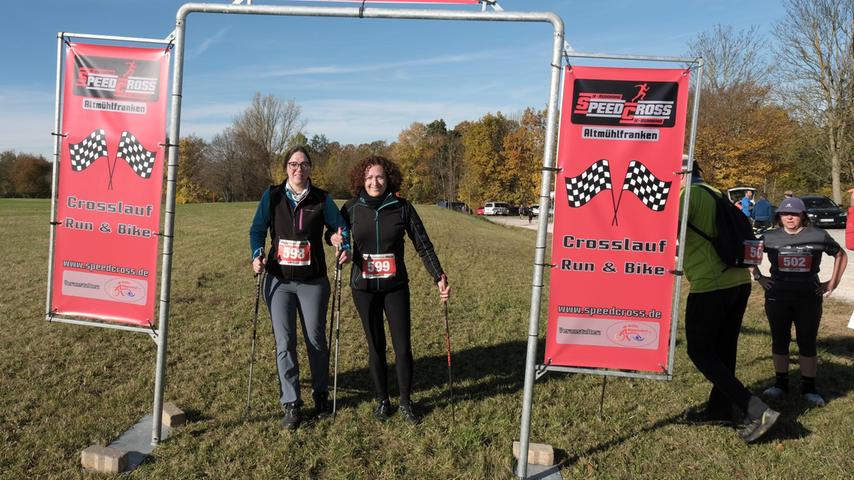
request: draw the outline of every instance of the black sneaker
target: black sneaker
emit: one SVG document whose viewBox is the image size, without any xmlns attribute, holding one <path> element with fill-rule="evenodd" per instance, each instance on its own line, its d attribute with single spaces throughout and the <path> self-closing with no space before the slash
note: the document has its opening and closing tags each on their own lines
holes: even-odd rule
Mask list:
<svg viewBox="0 0 854 480">
<path fill-rule="evenodd" d="M 415 425 L 419 423 L 420 419 L 418 415 L 413 411 L 411 404 L 400 404 L 399 409 L 400 413 L 405 421 L 411 425 Z"/>
<path fill-rule="evenodd" d="M 328 397 L 328 392 L 316 392 L 312 394 L 314 402 L 315 408 L 315 413 L 316 417 L 321 418 L 328 416 L 332 413 L 332 405 Z"/>
<path fill-rule="evenodd" d="M 299 402 L 291 402 L 283 405 L 284 415 L 280 426 L 284 429 L 293 430 L 297 429 L 301 421 L 300 409 Z"/>
<path fill-rule="evenodd" d="M 378 402 L 374 410 L 373 414 L 375 418 L 381 421 L 385 421 L 391 414 L 391 405 L 389 399 L 385 399 Z"/>
<path fill-rule="evenodd" d="M 727 416 L 718 414 L 711 414 L 706 408 L 692 407 L 684 411 L 680 417 L 680 423 L 692 425 L 710 425 L 733 426 L 736 424 L 732 415 Z"/>
</svg>

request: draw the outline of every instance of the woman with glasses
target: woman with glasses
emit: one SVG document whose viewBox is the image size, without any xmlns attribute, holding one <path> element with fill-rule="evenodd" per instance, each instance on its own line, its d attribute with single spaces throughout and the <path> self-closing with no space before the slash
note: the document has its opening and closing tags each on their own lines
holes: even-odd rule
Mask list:
<svg viewBox="0 0 854 480">
<path fill-rule="evenodd" d="M 271 317 L 276 346 L 276 360 L 280 386 L 280 399 L 284 412 L 282 428 L 297 429 L 301 420 L 300 408 L 301 402 L 296 345 L 296 320 L 298 310 L 301 318 L 311 373 L 315 411 L 318 416 L 329 412 L 328 391 L 328 349 L 325 334 L 325 320 L 330 290 L 323 244 L 324 227 L 330 232 L 329 241 L 339 252 L 338 261 L 344 264 L 349 258 L 346 225 L 337 207 L 327 192 L 312 184 L 310 180 L 311 162 L 307 148 L 295 147 L 285 154 L 286 181 L 279 185 L 271 186 L 264 190 L 249 231 L 253 270 L 258 275 L 265 269 L 267 273 L 263 288 L 265 301 Z M 268 231 L 271 241 L 268 256 L 264 254 L 265 239 Z"/>
<path fill-rule="evenodd" d="M 780 398 L 789 393 L 788 367 L 792 325 L 794 324 L 799 352 L 799 363 L 801 375 L 801 393 L 805 401 L 812 406 L 820 407 L 826 404 L 816 388 L 817 358 L 816 339 L 822 312 L 822 299 L 830 294 L 839 284 L 847 263 L 847 254 L 833 238 L 824 230 L 810 226 L 803 201 L 795 196 L 783 200 L 775 215 L 775 224 L 780 227 L 765 233 L 761 238 L 770 263 L 770 276 L 763 276 L 757 267 L 753 269 L 754 279 L 765 289 L 765 308 L 772 335 L 772 356 L 776 375 L 775 384 L 762 393 L 769 398 Z M 820 282 L 818 275 L 822 254 L 834 256 L 833 270 L 828 281 Z"/>
<path fill-rule="evenodd" d="M 440 300 L 446 303 L 450 294 L 450 287 L 419 216 L 412 204 L 397 195 L 402 183 L 402 175 L 397 165 L 388 159 L 378 156 L 368 156 L 354 166 L 350 173 L 351 187 L 355 197 L 344 204 L 341 211 L 352 233 L 353 258 L 350 285 L 355 306 L 360 316 L 368 345 L 370 374 L 374 385 L 377 402 L 373 415 L 379 420 L 386 420 L 392 413 L 387 384 L 386 341 L 383 316 L 387 319 L 394 352 L 399 394 L 399 410 L 404 420 L 412 425 L 418 423 L 419 417 L 412 407 L 410 396 L 413 372 L 413 359 L 410 334 L 411 319 L 409 282 L 404 257 L 405 236 L 409 237 L 438 290 Z"/>
</svg>

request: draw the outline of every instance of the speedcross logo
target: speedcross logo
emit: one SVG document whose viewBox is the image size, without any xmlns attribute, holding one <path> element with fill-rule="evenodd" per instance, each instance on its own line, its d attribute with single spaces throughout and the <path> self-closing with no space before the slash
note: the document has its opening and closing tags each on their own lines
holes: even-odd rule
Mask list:
<svg viewBox="0 0 854 480">
<path fill-rule="evenodd" d="M 133 99 L 147 101 L 156 101 L 158 96 L 158 86 L 160 63 L 155 61 L 138 60 L 107 57 L 86 57 L 79 55 L 75 57 L 75 71 L 74 94 L 79 96 L 112 99 Z"/>
<path fill-rule="evenodd" d="M 575 124 L 619 126 L 648 126 L 671 127 L 675 124 L 678 87 L 677 82 L 657 82 L 575 79 L 573 91 L 573 107 L 571 121 Z"/>
</svg>

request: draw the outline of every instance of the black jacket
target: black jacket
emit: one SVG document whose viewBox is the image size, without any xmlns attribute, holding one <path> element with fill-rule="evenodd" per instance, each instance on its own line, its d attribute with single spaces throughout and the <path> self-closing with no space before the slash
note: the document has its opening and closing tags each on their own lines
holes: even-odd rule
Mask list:
<svg viewBox="0 0 854 480">
<path fill-rule="evenodd" d="M 408 284 L 408 276 L 404 260 L 404 232 L 408 235 L 434 282 L 438 282 L 444 273 L 434 251 L 433 246 L 415 209 L 408 201 L 389 192 L 380 206 L 375 209 L 368 205 L 361 196 L 352 199 L 345 203 L 341 210 L 342 215 L 350 228 L 352 252 L 351 288 L 358 290 L 376 292 L 393 290 Z M 396 265 L 396 274 L 389 278 L 378 278 L 366 279 L 362 271 L 364 256 L 371 254 L 393 254 Z"/>
<path fill-rule="evenodd" d="M 312 185 L 307 195 L 293 208 L 283 193 L 282 185 L 270 187 L 270 206 L 271 214 L 270 231 L 271 245 L 266 266 L 267 272 L 284 281 L 295 280 L 299 281 L 317 279 L 327 275 L 327 269 L 323 244 L 323 233 L 325 225 L 323 211 L 327 192 Z M 297 266 L 281 265 L 276 261 L 279 239 L 286 240 L 308 241 L 310 245 L 310 264 L 305 266 Z"/>
</svg>

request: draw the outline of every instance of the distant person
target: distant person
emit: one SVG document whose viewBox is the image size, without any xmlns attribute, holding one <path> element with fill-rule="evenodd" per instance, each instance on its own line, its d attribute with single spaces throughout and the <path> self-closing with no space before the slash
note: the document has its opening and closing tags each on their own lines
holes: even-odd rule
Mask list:
<svg viewBox="0 0 854 480">
<path fill-rule="evenodd" d="M 803 201 L 795 196 L 784 200 L 776 212 L 775 224 L 780 227 L 761 236 L 770 264 L 770 276 L 763 276 L 756 266 L 753 270 L 754 279 L 765 289 L 765 310 L 770 325 L 772 340 L 772 356 L 776 379 L 774 385 L 763 392 L 766 397 L 779 398 L 789 393 L 788 363 L 792 324 L 794 324 L 799 352 L 799 363 L 801 374 L 801 394 L 810 405 L 820 407 L 826 404 L 816 388 L 817 360 L 816 340 L 821 317 L 823 297 L 829 296 L 838 285 L 847 265 L 847 254 L 825 230 L 809 226 L 809 221 Z M 834 265 L 829 281 L 819 282 L 818 273 L 823 253 L 834 257 Z"/>
<path fill-rule="evenodd" d="M 447 278 L 434 251 L 433 246 L 413 205 L 397 194 L 402 184 L 402 175 L 398 166 L 389 159 L 378 156 L 368 156 L 355 165 L 350 172 L 351 189 L 355 196 L 341 207 L 341 212 L 352 232 L 353 261 L 350 282 L 353 301 L 361 319 L 368 346 L 370 376 L 373 381 L 377 403 L 373 414 L 381 422 L 392 414 L 387 382 L 386 339 L 384 324 L 384 315 L 388 323 L 395 359 L 399 398 L 399 410 L 406 423 L 417 424 L 420 418 L 410 402 L 414 364 L 411 346 L 411 319 L 409 279 L 404 259 L 405 236 L 409 237 L 433 281 L 437 286 L 440 300 L 447 303 L 450 293 Z"/>
<path fill-rule="evenodd" d="M 741 209 L 744 214 L 749 217 L 752 217 L 752 213 L 753 203 L 752 199 L 753 195 L 753 191 L 747 190 L 742 198 L 740 202 L 741 204 Z"/>
<path fill-rule="evenodd" d="M 772 206 L 765 192 L 761 192 L 759 200 L 755 201 L 753 214 L 754 222 L 754 227 L 758 230 L 764 230 L 770 228 L 772 223 Z"/>
<path fill-rule="evenodd" d="M 530 205 L 527 210 L 528 225 L 532 223 L 533 215 L 534 217 L 533 209 Z"/>
<path fill-rule="evenodd" d="M 276 347 L 276 363 L 280 387 L 280 400 L 284 413 L 281 426 L 286 429 L 296 429 L 302 421 L 299 370 L 296 347 L 297 338 L 296 313 L 300 312 L 311 374 L 315 413 L 319 416 L 331 412 L 328 397 L 328 350 L 325 334 L 325 319 L 330 291 L 323 242 L 324 227 L 335 233 L 330 236 L 330 243 L 343 250 L 340 261 L 344 262 L 348 260 L 346 223 L 328 193 L 310 182 L 311 160 L 305 147 L 295 147 L 286 153 L 284 165 L 288 178 L 281 184 L 269 187 L 264 192 L 259 203 L 249 232 L 253 270 L 258 275 L 265 269 L 267 273 L 263 288 L 264 296 L 271 318 Z M 264 253 L 264 245 L 268 230 L 271 240 L 268 260 Z"/>
<path fill-rule="evenodd" d="M 688 355 L 697 368 L 713 385 L 705 409 L 690 409 L 683 414 L 686 421 L 699 423 L 718 422 L 732 423 L 733 419 L 733 406 L 739 407 L 746 415 L 746 427 L 738 433 L 746 443 L 754 442 L 769 430 L 778 419 L 779 413 L 771 409 L 758 397 L 752 394 L 735 375 L 739 333 L 751 288 L 749 272 L 743 268 L 728 268 L 719 257 L 710 242 L 689 227 L 686 232 L 684 271 L 690 283 L 690 292 L 687 299 L 685 325 Z M 685 177 L 681 196 L 690 187 L 690 202 L 688 206 L 688 223 L 711 237 L 716 235 L 715 227 L 716 199 L 721 193 L 703 181 L 700 165 L 695 161 L 690 179 Z"/>
</svg>

